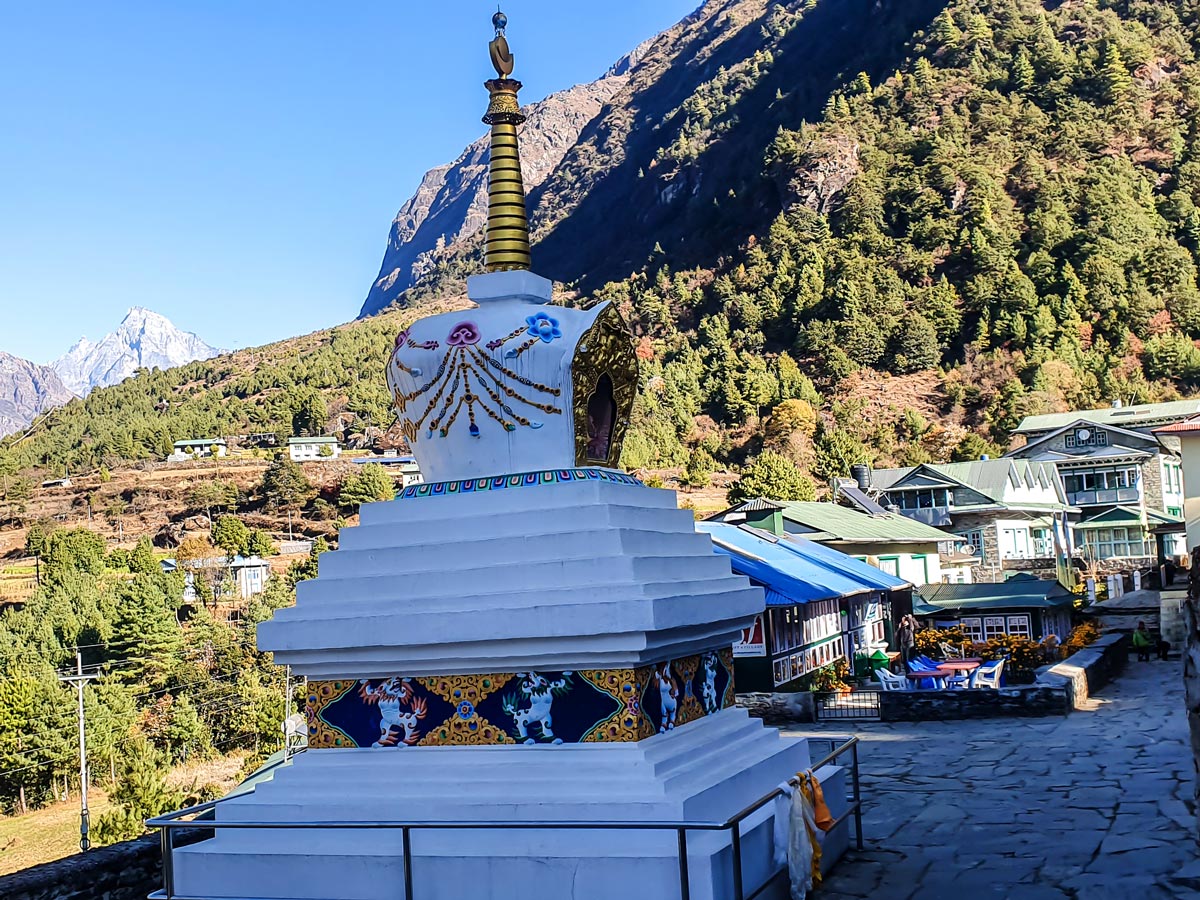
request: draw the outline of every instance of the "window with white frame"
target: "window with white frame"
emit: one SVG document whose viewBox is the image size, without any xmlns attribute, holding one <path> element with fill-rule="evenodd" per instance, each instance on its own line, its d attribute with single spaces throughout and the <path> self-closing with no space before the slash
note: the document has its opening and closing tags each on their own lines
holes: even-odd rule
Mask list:
<svg viewBox="0 0 1200 900">
<path fill-rule="evenodd" d="M 977 617 L 965 617 L 959 620 L 961 628 L 972 641 L 982 643 L 984 639 L 983 623 L 981 618 Z"/>
<path fill-rule="evenodd" d="M 1004 616 L 984 616 L 983 623 L 984 639 L 987 640 L 1004 635 L 1006 623 Z"/>
<path fill-rule="evenodd" d="M 1008 615 L 1006 619 L 1007 632 L 1010 636 L 1021 637 L 1028 639 L 1031 638 L 1030 616 L 1026 615 Z"/>
<path fill-rule="evenodd" d="M 1142 557 L 1154 555 L 1144 532 L 1140 527 L 1114 527 L 1083 530 L 1083 543 L 1085 554 L 1099 560 L 1123 557 Z"/>
</svg>

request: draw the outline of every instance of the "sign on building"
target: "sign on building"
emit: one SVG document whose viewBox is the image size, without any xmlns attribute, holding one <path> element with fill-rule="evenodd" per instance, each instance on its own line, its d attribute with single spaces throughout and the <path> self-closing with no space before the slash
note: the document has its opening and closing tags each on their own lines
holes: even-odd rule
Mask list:
<svg viewBox="0 0 1200 900">
<path fill-rule="evenodd" d="M 758 613 L 750 627 L 743 629 L 741 639 L 733 644 L 733 654 L 735 658 L 762 657 L 767 656 L 763 615 Z"/>
</svg>

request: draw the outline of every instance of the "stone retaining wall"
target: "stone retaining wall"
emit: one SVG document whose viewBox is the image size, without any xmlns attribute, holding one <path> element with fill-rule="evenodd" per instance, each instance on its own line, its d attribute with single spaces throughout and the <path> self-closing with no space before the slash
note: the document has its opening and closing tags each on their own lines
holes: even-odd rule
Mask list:
<svg viewBox="0 0 1200 900">
<path fill-rule="evenodd" d="M 1069 699 L 1066 691 L 1060 687 L 1030 686 L 1017 686 L 998 689 L 896 691 L 880 692 L 880 721 L 930 721 L 1008 717 L 1037 717 L 1068 714 L 1070 710 Z"/>
<path fill-rule="evenodd" d="M 145 900 L 148 894 L 161 887 L 161 855 L 159 837 L 152 836 L 91 850 L 0 877 L 0 897 L 4 900 Z"/>
<path fill-rule="evenodd" d="M 1122 633 L 1110 633 L 1101 636 L 1097 641 L 1062 662 L 1038 670 L 1037 684 L 1065 690 L 1072 708 L 1078 709 L 1089 696 L 1101 687 L 1113 680 L 1124 668 L 1128 660 L 1130 646 L 1128 636 Z"/>
<path fill-rule="evenodd" d="M 810 692 L 772 693 L 759 692 L 755 693 L 737 694 L 736 699 L 737 705 L 747 709 L 751 716 L 762 718 L 767 725 L 782 725 L 800 723 L 810 723 L 815 721 L 815 695 Z"/>
</svg>

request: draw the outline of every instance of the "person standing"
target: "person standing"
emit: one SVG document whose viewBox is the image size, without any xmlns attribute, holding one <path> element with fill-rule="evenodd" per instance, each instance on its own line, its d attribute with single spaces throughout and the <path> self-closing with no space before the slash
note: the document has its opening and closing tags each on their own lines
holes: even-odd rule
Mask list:
<svg viewBox="0 0 1200 900">
<path fill-rule="evenodd" d="M 897 643 L 903 662 L 907 665 L 913 655 L 915 644 L 915 635 L 917 628 L 917 623 L 914 616 L 910 614 L 903 616 L 897 628 L 896 637 Z"/>
</svg>

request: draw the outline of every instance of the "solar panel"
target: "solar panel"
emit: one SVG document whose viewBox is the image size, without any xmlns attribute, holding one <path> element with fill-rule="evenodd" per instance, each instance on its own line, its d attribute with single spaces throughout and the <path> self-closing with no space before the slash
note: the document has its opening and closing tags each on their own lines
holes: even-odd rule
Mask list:
<svg viewBox="0 0 1200 900">
<path fill-rule="evenodd" d="M 840 493 L 849 499 L 862 510 L 872 515 L 887 515 L 887 510 L 856 486 L 840 486 Z"/>
</svg>

